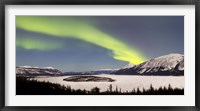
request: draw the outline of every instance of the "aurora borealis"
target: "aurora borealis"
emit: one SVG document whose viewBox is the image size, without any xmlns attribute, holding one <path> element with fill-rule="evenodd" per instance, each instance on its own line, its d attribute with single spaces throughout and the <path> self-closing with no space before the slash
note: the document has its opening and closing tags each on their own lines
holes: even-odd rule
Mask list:
<svg viewBox="0 0 200 111">
<path fill-rule="evenodd" d="M 79 16 L 18 16 L 16 18 L 16 41 L 17 53 L 16 57 L 17 62 L 17 66 L 23 65 L 40 66 L 51 66 L 55 67 L 64 71 L 71 71 L 94 70 L 106 68 L 115 68 L 120 67 L 128 63 L 137 64 L 141 63 L 148 59 L 162 54 L 173 53 L 183 53 L 183 17 L 139 17 L 135 16 L 130 17 L 126 16 L 123 17 L 117 16 L 108 17 L 104 16 L 95 16 L 97 17 L 87 16 L 85 17 Z M 148 53 L 151 49 L 152 53 Z M 155 30 L 151 31 L 153 27 Z M 159 18 L 162 22 L 158 21 Z M 157 32 L 153 32 L 157 29 Z M 145 35 L 147 34 L 153 34 L 151 35 Z M 156 44 L 151 44 L 154 42 Z M 157 48 L 153 48 L 157 46 Z M 163 39 L 164 41 L 160 40 Z"/>
<path fill-rule="evenodd" d="M 22 38 L 17 38 L 16 41 L 16 45 L 17 47 L 21 47 L 27 50 L 50 50 L 57 49 L 61 47 L 63 46 L 61 45 L 65 45 L 64 44 L 56 42 L 50 41 L 47 40 L 47 41 L 40 40 L 32 38 L 31 38 L 25 37 L 27 38 L 24 38 L 20 39 Z"/>
<path fill-rule="evenodd" d="M 97 29 L 87 24 L 72 20 L 69 19 L 65 19 L 65 21 L 61 22 L 53 18 L 41 17 L 22 17 L 18 16 L 16 20 L 16 24 L 19 28 L 27 30 L 46 34 L 53 35 L 56 37 L 61 37 L 78 39 L 101 47 L 112 51 L 113 53 L 113 58 L 114 58 L 118 60 L 126 61 L 134 64 L 138 64 L 144 62 L 145 58 L 136 50 L 132 48 L 132 50 L 124 43 L 121 41 L 105 33 L 104 33 Z M 39 48 L 40 45 L 34 44 Z M 42 46 L 41 49 L 45 49 Z M 32 44 L 30 44 L 31 48 Z M 34 42 L 37 43 L 39 42 Z"/>
</svg>

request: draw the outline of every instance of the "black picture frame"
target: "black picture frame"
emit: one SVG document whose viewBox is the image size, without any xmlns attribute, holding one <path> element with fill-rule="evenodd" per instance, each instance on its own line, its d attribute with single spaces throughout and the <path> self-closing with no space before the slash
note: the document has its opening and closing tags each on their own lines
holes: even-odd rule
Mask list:
<svg viewBox="0 0 200 111">
<path fill-rule="evenodd" d="M 199 67 L 198 69 L 199 63 L 199 50 L 200 45 L 199 41 L 200 33 L 199 29 L 200 25 L 200 0 L 1 0 L 0 3 L 0 24 L 1 28 L 0 33 L 1 37 L 0 38 L 0 52 L 1 50 L 0 60 L 1 64 L 0 69 L 1 73 L 0 74 L 0 109 L 3 111 L 48 111 L 94 111 L 92 110 L 101 111 L 134 111 L 132 110 L 139 111 L 137 110 L 146 111 L 196 111 L 200 110 L 200 84 Z M 123 107 L 117 106 L 119 107 L 104 106 L 106 107 L 94 106 L 84 106 L 58 107 L 50 106 L 52 107 L 21 107 L 9 106 L 5 106 L 5 53 L 5 5 L 195 5 L 195 41 L 196 44 L 195 49 L 195 55 L 196 59 L 195 70 L 196 68 L 195 75 L 195 106 L 168 106 L 170 107 L 164 106 L 151 106 L 153 107 L 147 106 L 141 106 Z"/>
</svg>

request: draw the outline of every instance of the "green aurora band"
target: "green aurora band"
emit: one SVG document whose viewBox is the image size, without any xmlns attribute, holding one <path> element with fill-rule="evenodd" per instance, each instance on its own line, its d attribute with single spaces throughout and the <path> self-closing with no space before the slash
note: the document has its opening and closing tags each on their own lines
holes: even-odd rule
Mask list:
<svg viewBox="0 0 200 111">
<path fill-rule="evenodd" d="M 17 38 L 16 41 L 16 45 L 19 47 L 21 47 L 25 49 L 32 50 L 30 49 L 39 50 L 51 50 L 58 49 L 64 46 L 64 45 L 65 44 L 52 41 L 50 41 L 44 40 L 46 41 L 42 40 L 35 39 L 28 37 L 24 38 Z"/>
<path fill-rule="evenodd" d="M 129 48 L 126 44 L 119 40 L 99 30 L 93 26 L 88 24 L 88 23 L 81 22 L 73 19 L 68 19 L 60 17 L 59 19 L 54 17 L 36 16 L 17 16 L 16 19 L 16 24 L 17 28 L 20 28 L 29 31 L 46 34 L 56 36 L 54 37 L 72 38 L 81 40 L 107 49 L 112 51 L 113 53 L 112 57 L 117 60 L 125 61 L 134 64 L 138 64 L 144 62 L 146 59 L 140 52 L 135 49 L 133 49 Z M 31 44 L 30 42 L 26 43 L 18 41 L 17 42 L 17 46 L 20 46 L 25 48 L 28 49 Z M 39 45 L 34 49 L 39 49 L 41 48 L 42 50 L 49 49 L 45 46 Z"/>
</svg>

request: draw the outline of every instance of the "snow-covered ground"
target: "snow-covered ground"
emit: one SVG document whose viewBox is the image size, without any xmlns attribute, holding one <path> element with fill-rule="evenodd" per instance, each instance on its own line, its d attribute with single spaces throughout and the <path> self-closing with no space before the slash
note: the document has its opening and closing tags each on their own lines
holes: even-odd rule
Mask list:
<svg viewBox="0 0 200 111">
<path fill-rule="evenodd" d="M 59 84 L 67 86 L 68 85 L 72 87 L 74 89 L 84 89 L 89 90 L 95 87 L 101 88 L 100 89 L 100 91 L 106 91 L 109 87 L 110 84 L 112 84 L 113 91 L 114 90 L 115 90 L 117 85 L 118 90 L 121 88 L 122 91 L 132 91 L 134 87 L 135 89 L 138 87 L 142 90 L 143 88 L 148 89 L 149 89 L 151 83 L 154 88 L 164 87 L 163 86 L 169 87 L 168 86 L 170 83 L 173 88 L 184 88 L 184 76 L 138 76 L 132 75 L 134 76 L 128 75 L 109 75 L 104 74 L 100 75 L 96 75 L 94 76 L 107 77 L 117 80 L 113 82 L 73 82 L 63 81 L 64 78 L 71 77 L 69 76 L 64 76 L 52 77 L 48 76 L 44 77 L 37 77 L 36 79 L 39 81 L 48 81 L 54 83 L 59 83 Z"/>
</svg>

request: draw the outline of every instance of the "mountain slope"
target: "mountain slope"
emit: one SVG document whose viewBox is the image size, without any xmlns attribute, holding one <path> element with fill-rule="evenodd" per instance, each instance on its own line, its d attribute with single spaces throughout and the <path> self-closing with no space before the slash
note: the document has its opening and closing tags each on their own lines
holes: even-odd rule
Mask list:
<svg viewBox="0 0 200 111">
<path fill-rule="evenodd" d="M 47 67 L 41 68 L 37 67 L 25 66 L 19 66 L 21 67 L 16 67 L 16 74 L 19 75 L 33 75 L 31 76 L 36 75 L 62 75 L 62 72 L 57 69 L 56 69 L 52 67 Z"/>
<path fill-rule="evenodd" d="M 158 57 L 142 63 L 138 65 L 133 65 L 133 67 L 123 68 L 119 70 L 114 72 L 114 74 L 122 74 L 139 75 L 137 74 L 144 75 L 184 75 L 184 56 L 180 54 L 168 54 L 170 55 L 166 55 Z"/>
<path fill-rule="evenodd" d="M 104 74 L 109 74 L 119 69 L 101 69 L 99 70 L 91 71 L 77 72 L 64 72 L 64 75 L 91 75 Z"/>
</svg>

